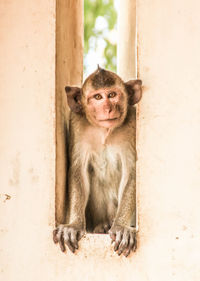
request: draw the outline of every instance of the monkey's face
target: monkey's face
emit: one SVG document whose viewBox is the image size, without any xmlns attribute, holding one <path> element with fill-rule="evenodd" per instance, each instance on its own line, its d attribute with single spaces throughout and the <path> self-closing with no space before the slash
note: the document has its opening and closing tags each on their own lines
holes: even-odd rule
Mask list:
<svg viewBox="0 0 200 281">
<path fill-rule="evenodd" d="M 125 83 L 123 81 L 118 75 L 110 71 L 108 71 L 98 67 L 98 69 L 87 78 L 81 88 L 74 86 L 66 86 L 65 89 L 67 96 L 68 104 L 71 110 L 76 113 L 86 117 L 90 124 L 96 126 L 111 129 L 118 127 L 122 125 L 125 119 L 127 114 L 128 106 L 136 104 L 141 98 L 142 94 L 142 80 L 131 80 Z"/>
<path fill-rule="evenodd" d="M 127 95 L 123 91 L 121 87 L 112 86 L 114 87 L 108 87 L 102 88 L 95 90 L 90 91 L 85 94 L 84 109 L 87 118 L 90 123 L 97 126 L 109 129 L 115 128 L 120 126 L 123 122 L 126 116 L 127 112 Z"/>
</svg>

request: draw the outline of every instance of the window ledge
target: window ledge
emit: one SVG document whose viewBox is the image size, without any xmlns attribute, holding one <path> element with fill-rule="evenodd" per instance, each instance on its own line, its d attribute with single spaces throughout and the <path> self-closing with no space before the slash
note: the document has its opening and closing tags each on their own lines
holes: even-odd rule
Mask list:
<svg viewBox="0 0 200 281">
<path fill-rule="evenodd" d="M 107 234 L 86 234 L 79 242 L 79 248 L 80 249 L 76 250 L 75 254 L 71 253 L 68 249 L 66 252 L 66 255 L 73 256 L 78 256 L 84 258 L 94 257 L 95 255 L 95 258 L 107 258 L 112 257 L 110 258 L 124 259 L 128 259 L 122 255 L 120 256 L 114 251 L 114 247 L 111 243 L 111 239 L 109 235 Z M 131 253 L 130 257 L 135 254 Z"/>
</svg>

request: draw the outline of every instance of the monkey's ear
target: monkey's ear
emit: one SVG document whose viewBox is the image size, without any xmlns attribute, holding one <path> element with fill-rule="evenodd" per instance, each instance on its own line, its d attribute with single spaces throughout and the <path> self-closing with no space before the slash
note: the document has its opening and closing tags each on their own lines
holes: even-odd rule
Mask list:
<svg viewBox="0 0 200 281">
<path fill-rule="evenodd" d="M 128 93 L 129 99 L 129 105 L 133 105 L 139 102 L 142 96 L 142 81 L 137 79 L 138 80 L 131 80 L 125 83 L 125 86 Z"/>
<path fill-rule="evenodd" d="M 80 100 L 81 100 L 81 88 L 77 87 L 66 86 L 65 89 L 65 91 L 67 95 L 67 101 L 69 106 L 72 111 L 77 113 L 81 112 L 82 108 Z"/>
</svg>

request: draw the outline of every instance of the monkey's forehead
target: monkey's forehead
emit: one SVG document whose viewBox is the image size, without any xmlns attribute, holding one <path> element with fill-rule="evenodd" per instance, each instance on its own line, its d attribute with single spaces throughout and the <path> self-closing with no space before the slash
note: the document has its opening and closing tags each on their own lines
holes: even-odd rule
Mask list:
<svg viewBox="0 0 200 281">
<path fill-rule="evenodd" d="M 97 87 L 92 86 L 94 85 L 88 84 L 83 86 L 82 89 L 82 93 L 85 94 L 93 92 L 103 91 L 107 91 L 105 92 L 112 90 L 112 91 L 117 90 L 125 91 L 125 87 L 123 83 L 116 83 L 114 84 L 109 86 L 107 85 L 101 85 L 100 87 L 100 85 Z"/>
<path fill-rule="evenodd" d="M 116 74 L 115 73 L 104 69 L 98 68 L 95 72 L 90 75 L 85 81 L 82 88 L 83 88 L 83 92 L 94 90 L 97 90 L 103 88 L 109 88 L 117 85 L 119 87 L 123 87 L 124 85 L 124 83 L 120 77 Z"/>
</svg>

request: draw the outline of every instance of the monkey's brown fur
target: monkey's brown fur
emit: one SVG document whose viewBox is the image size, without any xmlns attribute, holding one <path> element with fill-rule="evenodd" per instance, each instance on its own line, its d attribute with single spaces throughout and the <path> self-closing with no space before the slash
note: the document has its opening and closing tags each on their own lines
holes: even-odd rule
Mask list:
<svg viewBox="0 0 200 281">
<path fill-rule="evenodd" d="M 128 256 L 131 251 L 136 249 L 136 228 L 131 226 L 132 217 L 136 207 L 135 190 L 136 190 L 135 167 L 136 158 L 135 143 L 135 135 L 134 108 L 131 106 L 140 100 L 141 96 L 141 80 L 134 80 L 124 83 L 119 76 L 109 71 L 99 68 L 95 72 L 88 77 L 83 85 L 82 89 L 75 87 L 66 87 L 66 91 L 68 99 L 68 103 L 71 109 L 69 131 L 70 135 L 69 152 L 69 176 L 68 181 L 69 203 L 69 220 L 63 225 L 59 225 L 54 232 L 54 241 L 59 243 L 62 251 L 65 251 L 65 243 L 73 253 L 78 247 L 78 241 L 84 234 L 86 230 L 91 232 L 100 233 L 109 233 L 114 244 L 114 250 L 121 254 Z"/>
</svg>

